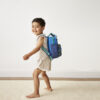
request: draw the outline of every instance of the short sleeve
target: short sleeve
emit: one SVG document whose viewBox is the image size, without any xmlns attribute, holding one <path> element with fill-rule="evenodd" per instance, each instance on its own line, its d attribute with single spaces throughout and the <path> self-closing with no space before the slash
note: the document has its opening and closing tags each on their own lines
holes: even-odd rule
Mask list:
<svg viewBox="0 0 100 100">
<path fill-rule="evenodd" d="M 40 34 L 37 39 L 38 41 L 39 37 L 47 37 L 43 34 Z"/>
</svg>

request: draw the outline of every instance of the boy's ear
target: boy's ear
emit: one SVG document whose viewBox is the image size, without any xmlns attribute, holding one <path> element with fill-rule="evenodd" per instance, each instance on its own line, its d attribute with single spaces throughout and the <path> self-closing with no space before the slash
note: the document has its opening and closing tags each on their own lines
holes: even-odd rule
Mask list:
<svg viewBox="0 0 100 100">
<path fill-rule="evenodd" d="M 45 28 L 45 26 L 43 26 L 43 31 Z"/>
</svg>

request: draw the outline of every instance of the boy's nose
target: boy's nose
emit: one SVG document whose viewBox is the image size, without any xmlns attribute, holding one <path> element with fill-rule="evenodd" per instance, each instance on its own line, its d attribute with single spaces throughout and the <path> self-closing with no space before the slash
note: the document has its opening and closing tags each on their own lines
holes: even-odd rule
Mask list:
<svg viewBox="0 0 100 100">
<path fill-rule="evenodd" d="M 36 31 L 35 28 L 34 31 Z"/>
<path fill-rule="evenodd" d="M 35 28 L 32 29 L 35 31 L 37 31 L 37 29 Z"/>
</svg>

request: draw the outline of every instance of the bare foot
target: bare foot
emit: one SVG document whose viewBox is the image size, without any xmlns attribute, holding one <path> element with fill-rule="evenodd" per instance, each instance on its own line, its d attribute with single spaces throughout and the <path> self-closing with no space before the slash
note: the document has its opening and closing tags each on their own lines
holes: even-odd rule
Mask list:
<svg viewBox="0 0 100 100">
<path fill-rule="evenodd" d="M 49 91 L 53 91 L 53 89 L 51 88 L 44 88 Z"/>
<path fill-rule="evenodd" d="M 39 96 L 41 95 L 37 94 L 32 93 L 32 94 L 25 96 L 28 98 L 34 98 L 41 97 Z"/>
</svg>

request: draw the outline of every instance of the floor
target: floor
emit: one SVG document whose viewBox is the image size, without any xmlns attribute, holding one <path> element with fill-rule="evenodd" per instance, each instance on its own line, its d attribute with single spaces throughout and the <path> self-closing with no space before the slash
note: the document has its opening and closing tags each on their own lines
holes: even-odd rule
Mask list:
<svg viewBox="0 0 100 100">
<path fill-rule="evenodd" d="M 40 80 L 40 97 L 38 98 L 26 98 L 25 96 L 33 92 L 34 88 L 33 84 L 33 80 L 0 80 L 0 100 L 100 100 L 100 81 L 66 81 L 60 80 L 62 81 L 54 80 L 50 80 L 52 87 L 54 90 L 51 92 L 48 91 L 44 89 L 46 86 L 43 80 Z"/>
</svg>

